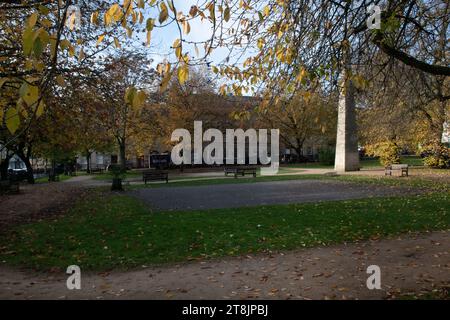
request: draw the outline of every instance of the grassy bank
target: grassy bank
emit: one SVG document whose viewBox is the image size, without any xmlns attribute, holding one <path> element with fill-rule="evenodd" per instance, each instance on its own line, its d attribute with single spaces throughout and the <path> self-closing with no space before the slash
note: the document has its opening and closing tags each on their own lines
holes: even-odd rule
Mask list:
<svg viewBox="0 0 450 320">
<path fill-rule="evenodd" d="M 168 263 L 253 253 L 293 249 L 381 237 L 409 232 L 450 229 L 450 198 L 447 194 L 439 193 L 417 196 L 398 197 L 268 206 L 246 208 L 175 212 L 152 212 L 136 199 L 126 195 L 97 193 L 75 205 L 69 214 L 54 221 L 44 221 L 18 227 L 0 238 L 0 260 L 7 264 L 47 270 L 54 267 L 64 268 L 72 264 L 77 264 L 84 270 L 106 270 L 116 268 L 125 269 L 142 265 Z"/>
</svg>

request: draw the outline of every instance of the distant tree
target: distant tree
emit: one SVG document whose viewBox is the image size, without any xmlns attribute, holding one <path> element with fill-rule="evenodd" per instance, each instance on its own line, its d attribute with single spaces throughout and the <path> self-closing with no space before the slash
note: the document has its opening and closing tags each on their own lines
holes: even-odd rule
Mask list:
<svg viewBox="0 0 450 320">
<path fill-rule="evenodd" d="M 135 53 L 124 52 L 120 55 L 113 58 L 105 66 L 102 78 L 98 79 L 96 84 L 97 103 L 102 104 L 106 111 L 105 117 L 101 119 L 104 125 L 110 132 L 116 141 L 119 151 L 119 158 L 123 171 L 126 167 L 126 159 L 128 139 L 135 129 L 139 127 L 140 117 L 143 107 L 147 100 L 150 92 L 154 91 L 154 82 L 157 77 L 156 73 L 150 66 L 151 60 L 149 60 L 143 55 Z"/>
<path fill-rule="evenodd" d="M 316 92 L 312 94 L 308 91 L 296 95 L 287 101 L 280 100 L 273 106 L 267 106 L 263 104 L 256 115 L 260 120 L 260 127 L 280 128 L 280 137 L 285 146 L 295 150 L 298 155 L 301 155 L 304 144 L 307 139 L 315 139 L 321 142 L 327 146 L 334 144 L 337 118 L 337 111 L 333 102 L 333 98 Z"/>
</svg>

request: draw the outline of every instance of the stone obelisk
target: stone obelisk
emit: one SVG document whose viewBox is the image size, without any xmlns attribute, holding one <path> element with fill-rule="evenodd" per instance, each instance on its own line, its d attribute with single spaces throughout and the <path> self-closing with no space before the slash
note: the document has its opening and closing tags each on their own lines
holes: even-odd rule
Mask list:
<svg viewBox="0 0 450 320">
<path fill-rule="evenodd" d="M 336 172 L 355 171 L 359 170 L 359 165 L 358 142 L 356 121 L 355 108 L 355 88 L 352 82 L 348 77 L 348 72 L 345 72 L 340 88 L 338 112 L 337 135 L 336 143 L 335 166 Z"/>
</svg>

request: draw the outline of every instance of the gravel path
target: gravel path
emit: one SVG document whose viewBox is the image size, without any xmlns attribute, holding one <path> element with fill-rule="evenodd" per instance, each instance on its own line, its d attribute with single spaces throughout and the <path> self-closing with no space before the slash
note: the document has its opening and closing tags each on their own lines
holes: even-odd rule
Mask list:
<svg viewBox="0 0 450 320">
<path fill-rule="evenodd" d="M 386 196 L 418 193 L 418 190 L 410 190 L 406 188 L 374 185 L 354 184 L 345 182 L 316 180 L 294 180 L 290 181 L 265 182 L 186 187 L 158 188 L 148 188 L 131 191 L 130 194 L 142 200 L 153 208 L 164 210 L 179 210 L 225 208 L 264 205 L 321 201 L 339 200 L 363 198 L 375 196 Z"/>
<path fill-rule="evenodd" d="M 367 299 L 393 298 L 409 292 L 429 292 L 436 288 L 450 288 L 450 231 L 424 234 L 374 241 L 307 249 L 279 254 L 249 256 L 204 262 L 197 262 L 158 268 L 146 267 L 136 271 L 103 273 L 82 273 L 80 290 L 69 291 L 66 287 L 66 275 L 62 272 L 47 274 L 35 274 L 0 266 L 0 299 L 256 299 L 260 298 L 273 299 Z M 377 264 L 381 269 L 381 290 L 368 290 L 366 286 L 367 274 L 367 266 Z"/>
</svg>

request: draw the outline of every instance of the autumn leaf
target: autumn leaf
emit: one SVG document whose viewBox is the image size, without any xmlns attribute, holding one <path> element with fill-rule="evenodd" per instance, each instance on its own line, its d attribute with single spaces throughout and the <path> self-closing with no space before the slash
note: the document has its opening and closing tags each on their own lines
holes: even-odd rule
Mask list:
<svg viewBox="0 0 450 320">
<path fill-rule="evenodd" d="M 42 115 L 45 109 L 45 104 L 43 100 L 42 99 L 39 103 L 39 104 L 36 110 L 36 116 L 39 117 Z"/>
<path fill-rule="evenodd" d="M 167 20 L 168 16 L 168 10 L 167 5 L 163 2 L 161 2 L 160 7 L 160 11 L 161 9 L 158 20 L 160 24 Z"/>
<path fill-rule="evenodd" d="M 38 13 L 34 12 L 36 13 L 34 13 L 28 18 L 27 23 L 26 22 L 28 28 L 33 28 L 35 25 L 37 21 L 38 17 Z"/>
<path fill-rule="evenodd" d="M 178 72 L 177 73 L 180 84 L 184 84 L 187 79 L 189 75 L 189 70 L 187 65 L 183 65 L 183 66 L 178 68 Z"/>
<path fill-rule="evenodd" d="M 103 40 L 105 36 L 104 33 L 102 36 L 101 34 L 98 38 L 97 43 L 96 41 L 96 46 L 98 46 Z"/>
<path fill-rule="evenodd" d="M 229 21 L 230 17 L 230 8 L 227 6 L 224 11 L 224 19 L 227 23 Z"/>
<path fill-rule="evenodd" d="M 185 34 L 189 34 L 190 32 L 190 25 L 188 21 L 183 21 L 183 31 Z"/>
<path fill-rule="evenodd" d="M 6 125 L 9 131 L 13 134 L 16 132 L 20 124 L 20 120 L 19 115 L 17 109 L 13 107 L 8 109 L 5 115 L 6 123 Z"/>
<path fill-rule="evenodd" d="M 20 88 L 19 91 L 19 95 L 28 106 L 34 105 L 33 104 L 38 100 L 39 96 L 39 90 L 37 86 L 34 86 L 24 82 Z"/>
<path fill-rule="evenodd" d="M 64 87 L 65 87 L 66 84 L 65 81 L 64 77 L 62 75 L 58 75 L 56 78 L 56 81 L 59 86 Z"/>
<path fill-rule="evenodd" d="M 198 7 L 194 5 L 192 6 L 191 7 L 189 13 L 191 17 L 195 17 L 196 16 L 198 11 Z"/>
<path fill-rule="evenodd" d="M 164 92 L 166 90 L 170 80 L 172 76 L 172 72 L 168 71 L 170 72 L 166 72 L 165 75 L 162 80 L 160 86 L 160 92 Z"/>
</svg>

